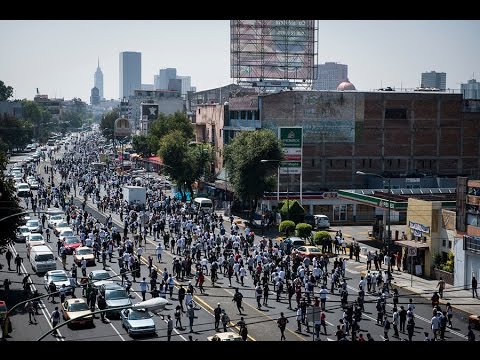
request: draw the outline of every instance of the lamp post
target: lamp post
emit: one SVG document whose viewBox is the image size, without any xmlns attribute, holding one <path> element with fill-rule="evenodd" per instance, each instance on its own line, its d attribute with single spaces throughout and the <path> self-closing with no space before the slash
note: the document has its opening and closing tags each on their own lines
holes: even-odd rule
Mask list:
<svg viewBox="0 0 480 360">
<path fill-rule="evenodd" d="M 280 180 L 280 168 L 281 160 L 271 159 L 263 159 L 259 161 L 262 163 L 267 163 L 271 162 L 273 163 L 277 163 L 278 168 L 277 171 L 278 172 L 277 177 L 277 204 L 279 204 L 280 200 L 279 200 Z M 289 181 L 290 183 L 289 174 L 289 169 L 287 166 L 287 220 L 289 220 Z"/>
<path fill-rule="evenodd" d="M 390 219 L 391 209 L 390 195 L 391 189 L 391 179 L 376 173 L 365 172 L 361 171 L 356 171 L 356 175 L 369 176 L 373 176 L 381 178 L 385 184 L 385 179 L 387 182 L 387 189 L 389 196 L 388 194 L 387 202 L 388 206 L 387 213 L 387 234 L 385 238 L 384 239 L 384 243 L 386 247 L 387 252 L 388 252 L 390 248 L 391 236 L 391 217 Z"/>
</svg>

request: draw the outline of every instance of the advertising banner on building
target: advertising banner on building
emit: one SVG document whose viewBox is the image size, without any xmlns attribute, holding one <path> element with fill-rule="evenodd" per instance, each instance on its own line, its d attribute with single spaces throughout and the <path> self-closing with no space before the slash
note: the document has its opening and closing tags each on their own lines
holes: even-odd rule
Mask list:
<svg viewBox="0 0 480 360">
<path fill-rule="evenodd" d="M 282 161 L 280 167 L 280 174 L 302 174 L 302 159 L 303 153 L 302 149 L 303 141 L 303 127 L 278 127 L 279 131 L 278 135 L 283 149 L 285 161 Z"/>
</svg>

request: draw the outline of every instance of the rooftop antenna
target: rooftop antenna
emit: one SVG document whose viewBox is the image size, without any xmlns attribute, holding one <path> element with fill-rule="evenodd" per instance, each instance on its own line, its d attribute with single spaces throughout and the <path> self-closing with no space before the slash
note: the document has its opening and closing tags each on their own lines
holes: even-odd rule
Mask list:
<svg viewBox="0 0 480 360">
<path fill-rule="evenodd" d="M 39 95 L 39 90 L 37 86 L 36 91 L 37 95 Z"/>
<path fill-rule="evenodd" d="M 99 58 L 98 56 L 98 61 L 97 68 L 100 68 L 99 63 Z"/>
</svg>

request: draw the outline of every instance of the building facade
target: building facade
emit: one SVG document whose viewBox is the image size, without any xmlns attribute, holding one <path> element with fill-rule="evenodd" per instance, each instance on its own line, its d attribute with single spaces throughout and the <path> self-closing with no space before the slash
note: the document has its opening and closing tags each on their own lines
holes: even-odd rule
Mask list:
<svg viewBox="0 0 480 360">
<path fill-rule="evenodd" d="M 100 98 L 101 100 L 99 93 L 99 89 L 96 87 L 95 87 L 91 89 L 90 104 L 93 105 L 99 105 L 100 103 Z"/>
<path fill-rule="evenodd" d="M 336 63 L 337 62 L 327 62 L 324 64 L 317 64 L 317 79 L 313 80 L 313 90 L 336 90 L 338 85 L 342 82 L 348 79 L 348 65 Z"/>
<path fill-rule="evenodd" d="M 97 68 L 94 75 L 94 87 L 98 88 L 100 100 L 104 99 L 103 86 L 103 73 L 99 65 L 99 58 L 98 61 Z"/>
<path fill-rule="evenodd" d="M 121 52 L 119 59 L 119 72 L 120 78 L 119 82 L 120 90 L 120 94 L 119 92 L 120 99 L 127 98 L 132 95 L 134 95 L 134 91 L 141 89 L 141 52 Z"/>
<path fill-rule="evenodd" d="M 177 72 L 176 68 L 167 68 L 163 69 L 159 69 L 159 75 L 155 75 L 154 78 L 154 85 L 156 90 L 168 90 L 168 86 L 170 78 L 171 79 L 176 79 L 177 77 Z"/>
<path fill-rule="evenodd" d="M 421 88 L 433 88 L 438 89 L 442 91 L 446 91 L 446 73 L 442 72 L 441 72 L 429 71 L 431 72 L 426 72 L 422 73 L 421 78 Z"/>
<path fill-rule="evenodd" d="M 471 79 L 465 84 L 461 84 L 461 91 L 464 97 L 464 99 L 473 100 L 480 100 L 480 83 L 475 80 L 476 79 Z"/>
</svg>

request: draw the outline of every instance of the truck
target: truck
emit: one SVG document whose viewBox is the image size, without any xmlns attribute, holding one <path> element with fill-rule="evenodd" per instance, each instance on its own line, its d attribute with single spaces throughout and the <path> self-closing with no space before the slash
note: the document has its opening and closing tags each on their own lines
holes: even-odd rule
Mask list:
<svg viewBox="0 0 480 360">
<path fill-rule="evenodd" d="M 136 205 L 145 206 L 146 202 L 146 189 L 145 187 L 137 186 L 124 186 L 123 189 L 123 199 L 125 202 L 126 200 L 129 205 Z"/>
</svg>

